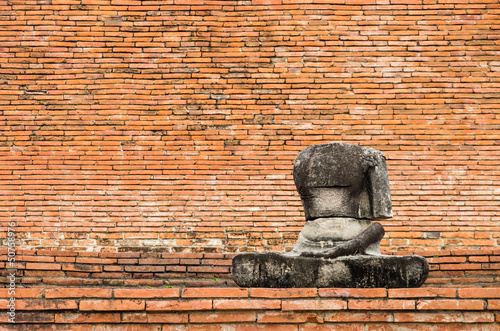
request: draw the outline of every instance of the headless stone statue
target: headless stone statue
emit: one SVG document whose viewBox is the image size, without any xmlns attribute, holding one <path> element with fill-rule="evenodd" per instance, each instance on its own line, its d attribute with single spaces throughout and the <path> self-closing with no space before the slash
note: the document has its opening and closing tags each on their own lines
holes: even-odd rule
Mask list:
<svg viewBox="0 0 500 331">
<path fill-rule="evenodd" d="M 233 260 L 232 276 L 238 285 L 248 287 L 418 287 L 426 280 L 428 272 L 428 263 L 424 258 L 417 256 L 381 256 L 379 245 L 385 231 L 380 223 L 371 223 L 374 220 L 392 217 L 392 210 L 387 169 L 384 154 L 371 148 L 341 143 L 332 143 L 309 146 L 299 153 L 294 164 L 294 180 L 304 208 L 306 223 L 293 250 L 287 253 L 246 253 L 237 255 Z"/>
<path fill-rule="evenodd" d="M 312 145 L 298 154 L 294 166 L 294 180 L 303 204 L 306 218 L 306 224 L 301 232 L 297 243 L 292 252 L 304 255 L 315 256 L 321 256 L 328 253 L 333 257 L 335 247 L 342 246 L 348 241 L 356 238 L 371 225 L 373 219 L 388 218 L 392 217 L 392 209 L 387 169 L 384 155 L 379 151 L 366 147 L 340 143 Z M 364 247 L 354 247 L 360 252 L 368 254 L 380 254 L 380 227 L 372 227 L 369 232 L 372 238 L 371 242 L 360 242 Z"/>
</svg>

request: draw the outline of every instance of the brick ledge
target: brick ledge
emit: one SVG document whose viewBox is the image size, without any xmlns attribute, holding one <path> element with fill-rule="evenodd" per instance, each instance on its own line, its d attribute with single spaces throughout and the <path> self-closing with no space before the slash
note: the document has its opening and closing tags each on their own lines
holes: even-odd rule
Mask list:
<svg viewBox="0 0 500 331">
<path fill-rule="evenodd" d="M 239 329 L 251 329 L 256 327 L 273 328 L 279 326 L 287 330 L 327 329 L 336 326 L 344 326 L 346 322 L 354 330 L 374 330 L 383 326 L 389 330 L 413 326 L 420 330 L 433 325 L 439 329 L 452 329 L 472 323 L 481 325 L 482 330 L 497 330 L 500 325 L 500 287 L 484 288 L 443 288 L 387 289 L 383 288 L 367 289 L 311 288 L 293 289 L 241 288 L 186 288 L 142 289 L 108 288 L 93 289 L 87 288 L 20 288 L 16 290 L 16 323 L 32 324 L 27 329 L 48 329 L 51 324 L 70 324 L 78 330 L 104 330 L 117 324 L 133 324 L 137 327 L 149 328 L 158 324 L 163 331 L 176 326 L 205 328 L 211 326 L 220 331 L 221 324 Z M 0 289 L 0 310 L 5 310 L 8 297 L 8 289 Z M 25 326 L 1 324 L 15 330 L 25 330 Z M 7 323 L 6 314 L 1 314 L 0 323 Z"/>
<path fill-rule="evenodd" d="M 102 287 L 106 286 L 125 287 L 162 287 L 166 285 L 177 287 L 236 287 L 231 278 L 231 259 L 235 253 L 184 253 L 130 252 L 115 253 L 105 252 L 86 252 L 39 250 L 18 250 L 16 257 L 19 283 L 19 287 L 45 286 L 56 286 Z M 468 250 L 412 252 L 427 258 L 430 264 L 430 275 L 424 286 L 494 286 L 500 283 L 500 248 L 477 250 Z M 7 255 L 5 249 L 0 251 L 0 283 L 8 283 L 6 276 L 6 268 Z M 405 255 L 412 253 L 386 252 L 385 254 Z"/>
</svg>

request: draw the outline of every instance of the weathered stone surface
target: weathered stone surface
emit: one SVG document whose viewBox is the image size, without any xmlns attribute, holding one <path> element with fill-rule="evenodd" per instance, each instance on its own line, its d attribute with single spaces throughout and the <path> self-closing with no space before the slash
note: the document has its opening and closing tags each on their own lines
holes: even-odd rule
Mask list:
<svg viewBox="0 0 500 331">
<path fill-rule="evenodd" d="M 379 223 L 374 223 L 360 234 L 356 237 L 350 240 L 340 243 L 336 246 L 319 252 L 311 251 L 306 250 L 300 253 L 300 256 L 311 257 L 319 257 L 331 259 L 342 256 L 358 255 L 368 250 L 371 245 L 379 243 L 385 233 L 383 226 Z"/>
<path fill-rule="evenodd" d="M 368 147 L 359 146 L 343 143 L 311 145 L 301 151 L 296 158 L 294 166 L 294 180 L 303 204 L 306 218 L 306 223 L 299 236 L 293 252 L 300 253 L 305 252 L 318 253 L 332 248 L 357 237 L 371 225 L 371 220 L 392 217 L 392 207 L 390 196 L 388 173 L 383 153 Z M 364 251 L 358 253 L 380 254 L 379 240 L 366 247 Z"/>
<path fill-rule="evenodd" d="M 299 153 L 294 164 L 294 180 L 303 204 L 306 220 L 313 220 L 318 218 L 343 217 L 358 219 L 392 218 L 392 209 L 387 169 L 383 153 L 372 148 L 342 143 L 326 144 L 313 145 L 306 148 Z"/>
<path fill-rule="evenodd" d="M 362 255 L 341 257 L 334 259 L 327 259 L 292 256 L 280 253 L 271 252 L 258 254 L 252 253 L 239 254 L 233 258 L 233 268 L 232 273 L 233 279 L 239 286 L 246 287 L 292 288 L 315 287 L 375 288 L 379 287 L 392 288 L 400 288 L 419 287 L 424 283 L 428 275 L 429 267 L 425 258 L 418 256 L 370 256 Z"/>
</svg>

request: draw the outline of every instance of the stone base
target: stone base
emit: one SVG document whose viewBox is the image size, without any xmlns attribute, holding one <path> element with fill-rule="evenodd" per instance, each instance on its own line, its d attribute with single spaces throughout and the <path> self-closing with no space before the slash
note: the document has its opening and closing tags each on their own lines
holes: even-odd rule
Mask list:
<svg viewBox="0 0 500 331">
<path fill-rule="evenodd" d="M 297 288 L 311 287 L 362 288 L 408 288 L 421 286 L 427 278 L 430 266 L 425 258 L 413 255 L 409 256 L 361 255 L 341 257 L 334 259 L 328 259 L 294 256 L 280 253 L 271 252 L 267 253 L 246 253 L 235 256 L 232 262 L 232 278 L 241 287 Z"/>
</svg>

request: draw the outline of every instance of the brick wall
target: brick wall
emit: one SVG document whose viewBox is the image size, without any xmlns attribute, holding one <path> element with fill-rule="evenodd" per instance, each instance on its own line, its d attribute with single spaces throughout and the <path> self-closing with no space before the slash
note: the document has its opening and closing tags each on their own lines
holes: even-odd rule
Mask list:
<svg viewBox="0 0 500 331">
<path fill-rule="evenodd" d="M 6 326 L 8 330 L 152 330 L 281 330 L 285 331 L 328 330 L 431 330 L 435 331 L 482 330 L 498 330 L 500 323 L 500 288 L 476 288 L 380 289 L 290 289 L 232 288 L 142 289 L 106 289 L 59 288 L 55 289 L 28 289 L 18 290 L 16 302 L 16 325 L 8 324 L 8 314 L 0 315 L 0 327 Z M 7 297 L 7 289 L 0 289 L 0 303 L 4 304 Z"/>
<path fill-rule="evenodd" d="M 0 204 L 0 222 L 15 221 L 19 247 L 102 252 L 143 251 L 224 253 L 291 248 L 303 224 L 303 213 L 292 179 L 292 165 L 297 153 L 307 145 L 335 141 L 349 142 L 382 150 L 387 157 L 395 217 L 384 222 L 387 232 L 382 244 L 386 251 L 474 249 L 499 245 L 500 236 L 498 208 L 500 186 L 499 150 L 500 60 L 500 6 L 497 0 L 255 0 L 251 1 L 173 0 L 152 1 L 120 0 L 75 1 L 71 0 L 0 0 Z"/>
</svg>

